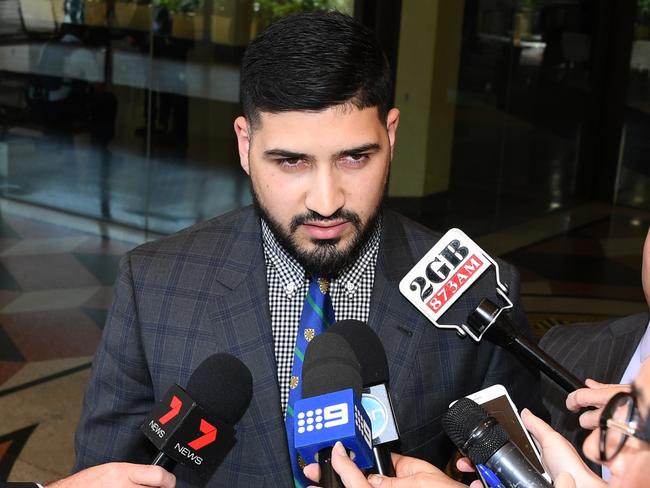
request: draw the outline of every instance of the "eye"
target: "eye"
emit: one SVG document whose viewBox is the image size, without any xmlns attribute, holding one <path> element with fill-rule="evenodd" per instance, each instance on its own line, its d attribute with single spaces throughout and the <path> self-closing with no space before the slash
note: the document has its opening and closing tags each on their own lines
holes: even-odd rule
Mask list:
<svg viewBox="0 0 650 488">
<path fill-rule="evenodd" d="M 306 161 L 300 158 L 283 158 L 281 159 L 276 159 L 276 164 L 282 169 L 291 171 L 300 169 L 308 164 Z"/>
<path fill-rule="evenodd" d="M 357 167 L 365 164 L 369 159 L 369 154 L 365 153 L 355 153 L 346 155 L 342 158 L 342 162 L 347 165 L 353 167 Z"/>
</svg>

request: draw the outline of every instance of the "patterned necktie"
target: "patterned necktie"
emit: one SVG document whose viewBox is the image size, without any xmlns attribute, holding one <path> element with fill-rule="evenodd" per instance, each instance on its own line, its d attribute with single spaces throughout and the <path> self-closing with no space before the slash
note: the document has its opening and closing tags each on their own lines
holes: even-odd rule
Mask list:
<svg viewBox="0 0 650 488">
<path fill-rule="evenodd" d="M 330 325 L 334 322 L 334 312 L 329 291 L 329 284 L 326 279 L 312 278 L 304 303 L 299 325 L 294 352 L 294 357 L 291 375 L 290 387 L 285 422 L 290 455 L 295 487 L 300 488 L 313 484 L 303 474 L 304 461 L 299 456 L 294 447 L 294 432 L 293 428 L 294 418 L 293 405 L 302 398 L 302 383 L 301 378 L 304 355 L 308 344 L 315 336 L 320 334 Z"/>
</svg>

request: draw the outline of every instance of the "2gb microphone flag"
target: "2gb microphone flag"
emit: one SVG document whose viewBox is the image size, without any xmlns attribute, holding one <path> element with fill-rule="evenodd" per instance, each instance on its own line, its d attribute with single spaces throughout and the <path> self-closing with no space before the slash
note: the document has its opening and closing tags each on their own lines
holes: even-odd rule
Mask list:
<svg viewBox="0 0 650 488">
<path fill-rule="evenodd" d="M 448 231 L 402 279 L 399 286 L 401 293 L 414 305 L 437 327 L 445 329 L 456 329 L 461 336 L 468 335 L 476 341 L 480 340 L 487 327 L 479 331 L 465 324 L 444 324 L 439 321 L 444 313 L 470 288 L 472 284 L 493 265 L 496 273 L 496 290 L 507 305 L 500 310 L 512 309 L 512 303 L 507 296 L 508 288 L 500 280 L 498 264 L 461 230 L 455 228 Z"/>
</svg>

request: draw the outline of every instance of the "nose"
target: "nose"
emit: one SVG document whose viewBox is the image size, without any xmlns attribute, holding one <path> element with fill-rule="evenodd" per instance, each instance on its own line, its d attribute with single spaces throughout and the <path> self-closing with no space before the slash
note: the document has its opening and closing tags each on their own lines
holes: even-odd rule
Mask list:
<svg viewBox="0 0 650 488">
<path fill-rule="evenodd" d="M 341 179 L 343 176 L 339 174 L 333 166 L 329 164 L 317 165 L 310 177 L 305 203 L 308 209 L 313 211 L 325 217 L 329 217 L 344 206 L 345 200 L 345 194 Z"/>
</svg>

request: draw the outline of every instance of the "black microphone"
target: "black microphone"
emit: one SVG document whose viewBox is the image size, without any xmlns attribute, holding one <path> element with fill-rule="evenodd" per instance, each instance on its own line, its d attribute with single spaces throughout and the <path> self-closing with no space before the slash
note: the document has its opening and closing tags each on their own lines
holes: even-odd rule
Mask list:
<svg viewBox="0 0 650 488">
<path fill-rule="evenodd" d="M 400 291 L 412 303 L 437 327 L 444 329 L 455 329 L 461 337 L 469 336 L 478 343 L 483 337 L 508 351 L 545 374 L 568 392 L 584 387 L 584 383 L 563 367 L 528 338 L 520 333 L 506 313 L 515 306 L 508 296 L 510 290 L 507 284 L 501 281 L 498 263 L 465 234 L 460 229 L 451 229 L 440 239 L 400 282 Z M 504 303 L 501 307 L 489 298 L 468 292 L 478 279 L 487 279 L 485 273 L 492 268 L 496 277 L 495 290 L 496 300 Z M 464 295 L 475 299 L 472 305 L 464 305 L 472 312 L 467 316 L 466 323 L 447 324 L 446 313 L 459 298 Z"/>
<path fill-rule="evenodd" d="M 529 338 L 521 334 L 508 315 L 499 312 L 499 307 L 488 298 L 484 298 L 477 307 L 468 317 L 468 324 L 478 330 L 486 329 L 484 336 L 491 342 L 502 347 L 519 357 L 531 363 L 538 369 L 545 374 L 568 393 L 584 387 L 584 382 L 581 381 L 551 357 Z"/>
<path fill-rule="evenodd" d="M 249 369 L 238 359 L 226 353 L 217 353 L 204 360 L 191 375 L 186 390 L 177 385 L 172 386 L 142 425 L 141 430 L 159 451 L 152 464 L 161 466 L 170 471 L 179 463 L 191 467 L 204 475 L 212 473 L 225 457 L 236 442 L 234 426 L 247 409 L 252 397 L 252 377 Z"/>
<path fill-rule="evenodd" d="M 294 404 L 294 434 L 295 446 L 306 461 L 311 463 L 313 458 L 317 458 L 321 471 L 320 485 L 326 488 L 343 488 L 343 483 L 331 465 L 331 450 L 336 441 L 340 440 L 350 453 L 351 457 L 360 468 L 372 467 L 372 438 L 369 420 L 360 402 L 362 381 L 358 359 L 345 339 L 335 334 L 321 334 L 310 342 L 305 353 L 302 371 L 302 399 Z"/>
<path fill-rule="evenodd" d="M 503 427 L 479 405 L 471 399 L 463 398 L 452 405 L 442 418 L 443 429 L 462 454 L 468 457 L 475 465 L 483 464 L 490 468 L 505 485 L 510 488 L 526 487 L 531 488 L 551 488 L 551 484 L 543 477 L 525 457 L 516 445 L 511 442 L 507 433 Z"/>
<path fill-rule="evenodd" d="M 342 336 L 352 348 L 360 363 L 363 386 L 362 404 L 370 418 L 372 426 L 373 444 L 376 472 L 382 475 L 395 477 L 395 471 L 388 445 L 393 442 L 399 441 L 399 432 L 391 400 L 388 386 L 389 380 L 389 372 L 388 363 L 384 347 L 376 333 L 367 324 L 357 320 L 343 320 L 337 322 L 328 328 L 326 334 L 333 333 Z"/>
</svg>

